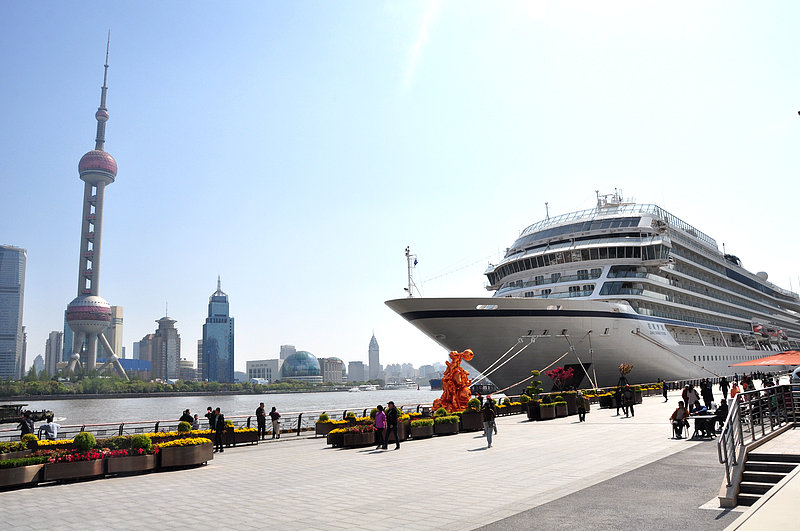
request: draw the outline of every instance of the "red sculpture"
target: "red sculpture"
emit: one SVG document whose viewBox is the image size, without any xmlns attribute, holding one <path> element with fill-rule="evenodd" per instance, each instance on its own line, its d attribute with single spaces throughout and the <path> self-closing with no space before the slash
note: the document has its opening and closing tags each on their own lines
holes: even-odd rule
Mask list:
<svg viewBox="0 0 800 531">
<path fill-rule="evenodd" d="M 470 348 L 460 353 L 455 351 L 450 351 L 449 356 L 452 361 L 446 361 L 447 368 L 442 378 L 442 393 L 441 397 L 433 402 L 433 409 L 434 411 L 441 407 L 445 408 L 448 412 L 461 411 L 465 409 L 471 397 L 470 386 L 472 382 L 468 375 L 467 371 L 460 366 L 462 360 L 469 361 L 473 359 L 474 355 Z"/>
</svg>

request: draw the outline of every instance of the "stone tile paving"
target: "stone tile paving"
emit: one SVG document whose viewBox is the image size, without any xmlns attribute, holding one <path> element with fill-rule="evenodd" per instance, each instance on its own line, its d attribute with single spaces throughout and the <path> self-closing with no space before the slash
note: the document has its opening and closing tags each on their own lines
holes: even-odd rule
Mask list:
<svg viewBox="0 0 800 531">
<path fill-rule="evenodd" d="M 592 409 L 585 424 L 572 417 L 532 423 L 520 416 L 502 417 L 491 449 L 486 449 L 485 440 L 474 433 L 402 443 L 400 450 L 376 451 L 372 448 L 347 450 L 327 448 L 323 439 L 286 437 L 268 444 L 230 449 L 202 468 L 11 491 L 0 494 L 5 507 L 47 507 L 34 516 L 38 527 L 65 527 L 76 523 L 85 529 L 151 527 L 186 528 L 188 514 L 193 528 L 235 528 L 276 527 L 282 529 L 389 529 L 472 529 L 565 496 L 700 443 L 671 439 L 668 418 L 677 403 L 675 392 L 668 404 L 660 397 L 645 398 L 633 418 L 616 417 L 613 410 Z M 7 529 L 21 529 L 31 521 L 10 519 L 6 512 Z"/>
</svg>

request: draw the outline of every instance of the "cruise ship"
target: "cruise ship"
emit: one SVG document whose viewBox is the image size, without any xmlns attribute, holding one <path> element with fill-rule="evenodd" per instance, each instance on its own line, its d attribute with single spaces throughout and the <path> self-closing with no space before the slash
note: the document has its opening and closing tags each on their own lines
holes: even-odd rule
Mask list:
<svg viewBox="0 0 800 531">
<path fill-rule="evenodd" d="M 597 196 L 597 207 L 545 219 L 525 228 L 498 264 L 490 264 L 485 272 L 490 298 L 406 298 L 387 301 L 389 307 L 447 350 L 470 349 L 476 354 L 470 364 L 510 395 L 522 392 L 532 371 L 562 366 L 574 369 L 573 386 L 598 387 L 617 385 L 620 377 L 619 364 L 626 363 L 635 366 L 626 379 L 632 383 L 712 378 L 743 371 L 730 365 L 800 347 L 800 297 L 769 282 L 766 272 L 750 273 L 736 256 L 719 251 L 717 241 L 658 206 L 624 201 L 619 193 Z"/>
</svg>

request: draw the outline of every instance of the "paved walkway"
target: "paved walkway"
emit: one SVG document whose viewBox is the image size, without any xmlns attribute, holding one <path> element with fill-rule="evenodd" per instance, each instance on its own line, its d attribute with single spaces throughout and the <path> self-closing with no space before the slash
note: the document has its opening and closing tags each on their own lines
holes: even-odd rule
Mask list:
<svg viewBox="0 0 800 531">
<path fill-rule="evenodd" d="M 251 447 L 229 449 L 206 466 L 195 469 L 34 488 L 0 493 L 6 511 L 0 517 L 0 527 L 8 529 L 75 528 L 85 529 L 146 527 L 239 529 L 270 526 L 285 529 L 470 529 L 484 526 L 597 485 L 598 493 L 571 499 L 585 515 L 605 496 L 603 483 L 657 462 L 656 475 L 614 484 L 610 490 L 626 507 L 638 508 L 642 483 L 662 484 L 663 467 L 675 467 L 689 485 L 698 470 L 718 487 L 725 471 L 716 461 L 714 443 L 671 439 L 671 428 L 667 419 L 676 406 L 678 393 L 672 393 L 668 404 L 660 397 L 645 398 L 633 418 L 614 417 L 614 410 L 592 409 L 585 424 L 572 417 L 543 422 L 527 422 L 522 415 L 500 418 L 492 449 L 486 449 L 485 439 L 474 433 L 403 443 L 400 450 L 376 451 L 372 448 L 347 450 L 329 448 L 322 439 L 295 438 L 287 435 L 278 441 Z M 700 496 L 683 498 L 684 507 L 693 510 L 709 501 Z M 529 527 L 559 528 L 567 522 L 554 518 Z M 671 462 L 663 459 L 696 446 L 706 447 Z M 669 511 L 664 510 L 663 521 L 649 522 L 654 527 L 670 527 Z M 582 513 L 571 513 L 570 527 L 583 524 Z M 667 482 L 667 489 L 678 496 L 685 486 Z M 649 499 L 655 505 L 667 500 Z M 610 528 L 601 524 L 594 529 Z"/>
</svg>

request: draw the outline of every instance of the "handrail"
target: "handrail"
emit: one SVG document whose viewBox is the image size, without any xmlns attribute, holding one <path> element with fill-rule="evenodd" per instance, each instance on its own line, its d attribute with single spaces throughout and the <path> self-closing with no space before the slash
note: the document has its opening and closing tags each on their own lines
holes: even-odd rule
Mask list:
<svg viewBox="0 0 800 531">
<path fill-rule="evenodd" d="M 737 394 L 730 409 L 717 442 L 718 457 L 720 464 L 725 465 L 726 483 L 729 488 L 732 484 L 731 469 L 737 465 L 743 450 L 746 446 L 766 437 L 775 431 L 789 424 L 797 424 L 797 408 L 800 404 L 791 385 L 778 385 L 773 387 L 743 392 Z M 746 433 L 750 440 L 746 442 Z"/>
</svg>

